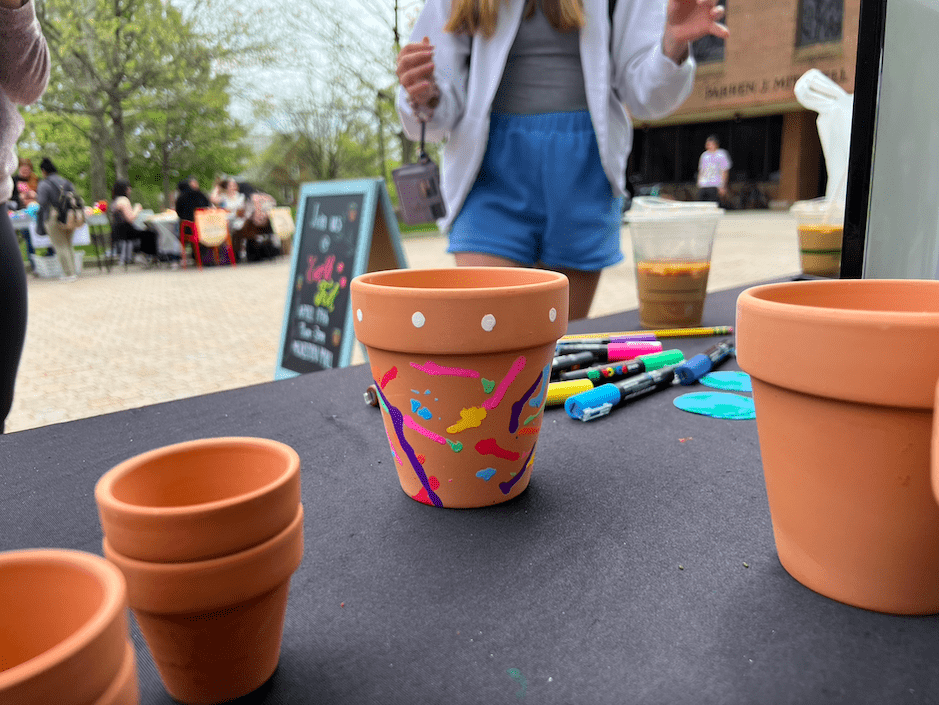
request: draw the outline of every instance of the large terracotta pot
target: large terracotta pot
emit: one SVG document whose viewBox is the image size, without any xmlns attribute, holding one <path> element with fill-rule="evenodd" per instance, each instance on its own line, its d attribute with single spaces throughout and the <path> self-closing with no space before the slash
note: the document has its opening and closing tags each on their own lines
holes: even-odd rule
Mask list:
<svg viewBox="0 0 939 705">
<path fill-rule="evenodd" d="M 889 613 L 922 614 L 939 612 L 939 511 L 930 480 L 930 448 L 939 365 L 939 281 L 838 280 L 793 282 L 754 287 L 743 292 L 737 302 L 737 360 L 751 375 L 764 474 L 778 556 L 785 569 L 803 584 L 824 595 L 855 606 Z"/>
<path fill-rule="evenodd" d="M 128 633 L 125 582 L 120 572 L 103 558 L 84 552 L 54 549 L 0 552 L 0 705 L 136 705 L 139 701 L 134 652 Z"/>
<path fill-rule="evenodd" d="M 480 267 L 421 270 L 390 270 L 359 275 L 351 282 L 351 300 L 356 336 L 366 347 L 401 488 L 416 501 L 441 507 L 479 507 L 503 502 L 522 493 L 529 483 L 556 342 L 567 330 L 568 280 L 561 274 L 537 269 Z"/>
<path fill-rule="evenodd" d="M 197 562 L 162 563 L 139 561 L 116 552 L 105 537 L 103 545 L 105 556 L 120 568 L 127 581 L 128 599 L 167 691 L 179 702 L 195 704 L 226 702 L 254 691 L 270 678 L 278 664 L 291 575 L 301 563 L 303 552 L 303 510 L 298 504 L 293 521 L 277 535 L 263 543 L 241 552 Z"/>
<path fill-rule="evenodd" d="M 195 440 L 152 450 L 124 461 L 101 477 L 94 490 L 103 530 L 112 548 L 125 556 L 144 561 L 197 561 L 230 554 L 259 544 L 278 534 L 294 519 L 300 499 L 300 458 L 288 445 L 267 439 L 234 437 Z"/>
</svg>

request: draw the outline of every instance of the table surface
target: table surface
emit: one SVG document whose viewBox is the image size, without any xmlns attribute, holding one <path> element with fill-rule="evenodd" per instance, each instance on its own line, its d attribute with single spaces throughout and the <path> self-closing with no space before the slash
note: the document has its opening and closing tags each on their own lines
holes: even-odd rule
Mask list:
<svg viewBox="0 0 939 705">
<path fill-rule="evenodd" d="M 0 550 L 54 545 L 102 553 L 93 488 L 100 474 L 127 457 L 160 446 L 202 437 L 241 435 L 270 437 L 295 447 L 301 456 L 306 549 L 303 564 L 293 577 L 279 669 L 266 685 L 240 702 L 265 703 L 751 703 L 852 703 L 935 702 L 939 691 L 939 618 L 880 615 L 841 604 L 806 589 L 785 572 L 776 556 L 764 488 L 755 421 L 719 420 L 682 412 L 671 404 L 675 397 L 701 388 L 676 387 L 642 398 L 590 424 L 572 420 L 559 408 L 547 409 L 530 486 L 517 500 L 480 510 L 444 510 L 416 503 L 400 490 L 378 410 L 363 404 L 363 392 L 371 380 L 367 366 L 357 366 L 0 436 Z M 162 687 L 140 633 L 133 627 L 143 704 L 173 703 Z M 737 290 L 708 294 L 704 325 L 733 324 Z M 638 316 L 634 311 L 571 324 L 571 332 L 637 329 Z M 669 340 L 689 355 L 704 351 L 715 339 Z M 721 369 L 738 369 L 733 359 Z"/>
</svg>

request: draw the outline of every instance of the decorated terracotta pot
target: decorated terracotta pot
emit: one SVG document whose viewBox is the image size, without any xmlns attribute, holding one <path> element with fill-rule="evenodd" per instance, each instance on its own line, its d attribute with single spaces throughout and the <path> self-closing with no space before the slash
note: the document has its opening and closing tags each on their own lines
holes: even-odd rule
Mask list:
<svg viewBox="0 0 939 705">
<path fill-rule="evenodd" d="M 231 554 L 259 544 L 278 534 L 294 519 L 300 499 L 300 460 L 296 452 L 287 445 L 269 439 L 236 437 L 201 439 L 155 449 L 124 461 L 101 477 L 94 490 L 103 531 L 113 549 L 122 555 L 144 561 L 197 561 Z"/>
<path fill-rule="evenodd" d="M 37 549 L 0 553 L 0 705 L 136 705 L 139 701 L 134 650 L 129 640 L 125 583 L 120 571 L 102 558 L 85 552 L 55 549 Z"/>
<path fill-rule="evenodd" d="M 737 303 L 737 360 L 753 379 L 753 395 L 769 506 L 779 561 L 794 578 L 819 593 L 851 605 L 889 613 L 920 614 L 939 612 L 939 510 L 930 479 L 930 456 L 939 365 L 939 281 L 871 280 L 796 281 L 755 287 L 742 292 Z"/>
<path fill-rule="evenodd" d="M 278 663 L 291 576 L 301 562 L 303 553 L 303 506 L 297 505 L 293 520 L 277 535 L 254 547 L 235 553 L 202 561 L 166 563 L 142 561 L 127 557 L 114 550 L 106 536 L 103 544 L 105 556 L 119 568 L 126 578 L 128 601 L 150 650 L 164 685 L 171 696 L 182 703 L 201 704 L 226 702 L 254 691 L 270 678 Z"/>
<path fill-rule="evenodd" d="M 394 463 L 402 489 L 416 501 L 439 507 L 465 508 L 492 505 L 519 495 L 530 481 L 556 342 L 567 331 L 568 283 L 566 276 L 542 269 L 463 267 L 446 269 L 379 271 L 358 276 L 351 282 L 351 300 L 356 336 L 366 347 Z"/>
</svg>

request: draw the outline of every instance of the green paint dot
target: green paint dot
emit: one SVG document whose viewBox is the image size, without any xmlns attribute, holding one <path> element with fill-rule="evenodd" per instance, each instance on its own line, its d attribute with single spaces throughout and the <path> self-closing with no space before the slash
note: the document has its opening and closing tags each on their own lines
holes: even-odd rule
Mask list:
<svg viewBox="0 0 939 705">
<path fill-rule="evenodd" d="M 460 442 L 454 442 L 447 439 L 447 442 L 453 451 L 459 453 L 463 448 L 463 444 Z"/>
<path fill-rule="evenodd" d="M 523 425 L 527 426 L 528 425 L 539 416 L 539 412 L 530 416 L 524 421 Z"/>
<path fill-rule="evenodd" d="M 487 394 L 492 392 L 495 387 L 496 381 L 483 378 L 481 380 L 484 390 Z"/>
</svg>

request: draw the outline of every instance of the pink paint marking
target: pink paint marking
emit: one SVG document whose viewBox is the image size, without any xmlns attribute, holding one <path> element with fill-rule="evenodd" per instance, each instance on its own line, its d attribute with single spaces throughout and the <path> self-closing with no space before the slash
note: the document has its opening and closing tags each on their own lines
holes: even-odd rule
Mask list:
<svg viewBox="0 0 939 705">
<path fill-rule="evenodd" d="M 520 457 L 519 453 L 505 449 L 499 446 L 494 438 L 480 440 L 476 444 L 474 449 L 482 455 L 492 455 L 507 460 L 515 461 Z"/>
<path fill-rule="evenodd" d="M 519 356 L 513 363 L 509 371 L 500 383 L 496 389 L 493 396 L 488 399 L 483 403 L 483 407 L 488 410 L 492 410 L 498 407 L 511 384 L 517 376 L 525 368 L 526 360 L 524 356 Z"/>
<path fill-rule="evenodd" d="M 404 425 L 416 431 L 422 435 L 440 444 L 446 444 L 446 439 L 443 437 L 425 428 L 412 419 L 410 416 L 404 416 Z"/>
<path fill-rule="evenodd" d="M 380 385 L 382 389 L 391 381 L 397 377 L 398 371 L 396 366 L 393 366 L 382 378 Z"/>
<path fill-rule="evenodd" d="M 442 366 L 432 361 L 429 361 L 423 365 L 419 365 L 413 362 L 410 363 L 412 367 L 427 374 L 437 376 L 452 376 L 470 378 L 480 378 L 480 373 L 476 371 L 463 368 L 448 367 Z"/>
</svg>

